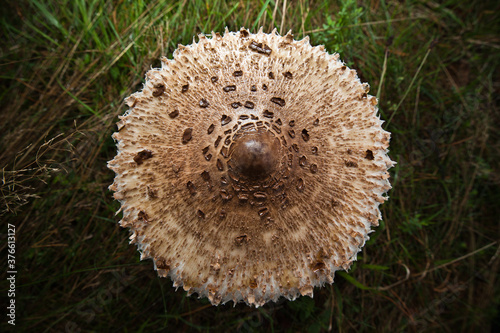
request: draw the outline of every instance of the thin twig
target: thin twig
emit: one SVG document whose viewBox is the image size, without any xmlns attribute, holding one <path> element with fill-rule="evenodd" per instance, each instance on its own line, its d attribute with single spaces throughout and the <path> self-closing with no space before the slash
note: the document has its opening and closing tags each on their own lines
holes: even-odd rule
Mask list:
<svg viewBox="0 0 500 333">
<path fill-rule="evenodd" d="M 365 26 L 381 24 L 386 23 L 402 21 L 420 19 L 427 18 L 424 16 L 416 16 L 418 17 L 403 18 L 399 19 L 385 20 L 370 22 L 368 22 L 356 24 L 347 25 L 341 28 L 349 28 L 361 26 Z M 304 33 L 308 34 L 312 33 L 325 31 L 329 29 L 330 28 L 322 28 L 320 29 L 316 29 L 307 31 Z"/>
<path fill-rule="evenodd" d="M 416 274 L 413 276 L 418 276 L 429 273 L 434 271 L 445 267 L 460 261 L 476 254 L 477 253 L 482 251 L 498 243 L 498 241 L 495 241 L 483 247 L 465 255 L 446 263 L 435 267 L 430 269 L 431 270 L 425 270 L 422 272 Z"/>
<path fill-rule="evenodd" d="M 269 30 L 273 30 L 275 28 L 274 24 L 275 26 L 275 21 L 278 5 L 279 7 L 279 0 L 276 0 L 275 7 L 273 11 L 271 26 L 271 29 Z"/>
<path fill-rule="evenodd" d="M 378 90 L 376 96 L 377 100 L 379 100 L 386 72 L 387 67 L 387 63 L 389 51 L 390 50 L 386 49 L 384 59 L 382 71 L 379 85 Z"/>
<path fill-rule="evenodd" d="M 283 29 L 285 21 L 286 15 L 286 10 L 287 0 L 284 0 L 283 5 L 282 14 L 282 18 L 280 28 L 280 35 L 283 35 Z"/>
</svg>

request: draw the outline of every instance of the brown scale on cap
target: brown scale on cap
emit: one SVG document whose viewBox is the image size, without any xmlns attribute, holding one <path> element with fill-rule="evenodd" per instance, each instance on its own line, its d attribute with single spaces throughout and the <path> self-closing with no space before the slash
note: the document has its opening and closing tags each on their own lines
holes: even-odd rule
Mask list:
<svg viewBox="0 0 500 333">
<path fill-rule="evenodd" d="M 390 188 L 387 169 L 394 165 L 387 155 L 389 133 L 383 130 L 377 112 L 375 97 L 368 95 L 368 85 L 361 83 L 354 72 L 344 65 L 337 54 L 329 55 L 322 46 L 312 48 L 307 38 L 296 42 L 290 33 L 281 38 L 274 30 L 270 35 L 260 31 L 255 34 L 243 29 L 235 33 L 226 31 L 224 36 L 213 33 L 211 40 L 200 34 L 198 43 L 178 47 L 172 60 L 162 58 L 162 67 L 147 72 L 145 88 L 126 99 L 130 110 L 120 119 L 119 130 L 113 137 L 117 140 L 118 154 L 108 165 L 117 175 L 111 188 L 122 205 L 123 217 L 120 224 L 131 229 L 131 242 L 136 243 L 144 258 L 153 258 L 159 276 L 171 278 L 175 286 L 209 299 L 214 305 L 231 301 L 260 306 L 282 296 L 292 300 L 301 295 L 312 296 L 314 287 L 333 282 L 335 271 L 348 269 L 380 218 L 379 204 L 388 198 L 384 195 Z"/>
</svg>

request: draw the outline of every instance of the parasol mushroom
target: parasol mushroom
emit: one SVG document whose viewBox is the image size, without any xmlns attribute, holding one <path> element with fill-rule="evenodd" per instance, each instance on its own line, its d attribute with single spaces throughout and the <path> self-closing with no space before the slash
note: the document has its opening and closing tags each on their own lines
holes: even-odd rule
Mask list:
<svg viewBox="0 0 500 333">
<path fill-rule="evenodd" d="M 311 47 L 308 37 L 297 42 L 289 32 L 284 38 L 275 32 L 252 34 L 243 28 L 238 32 L 212 33 L 212 39 L 200 34 L 198 43 L 187 46 L 179 45 L 172 60 L 162 58 L 162 68 L 147 71 L 144 89 L 125 99 L 130 108 L 120 119 L 115 137 L 119 153 L 108 165 L 117 175 L 111 187 L 123 211 L 122 227 L 131 228 L 131 243 L 136 243 L 143 259 L 152 258 L 159 276 L 172 278 L 174 286 L 208 299 L 215 305 L 232 300 L 258 306 L 282 296 L 292 300 L 301 295 L 313 296 L 313 287 L 333 282 L 335 271 L 348 269 L 381 217 L 378 206 L 388 198 L 384 195 L 390 188 L 388 169 L 394 164 L 387 155 L 390 134 L 381 128 L 382 122 L 377 115 L 376 98 L 367 94 L 369 87 L 358 79 L 355 71 L 345 67 L 338 54 L 328 55 L 323 46 Z"/>
</svg>

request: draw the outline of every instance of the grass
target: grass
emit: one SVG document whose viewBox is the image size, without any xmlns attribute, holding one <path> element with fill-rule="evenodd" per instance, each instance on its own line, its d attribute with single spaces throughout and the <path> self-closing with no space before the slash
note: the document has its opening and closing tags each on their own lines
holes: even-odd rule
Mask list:
<svg viewBox="0 0 500 333">
<path fill-rule="evenodd" d="M 494 1 L 339 1 L 168 1 L 26 0 L 7 3 L 1 19 L 0 88 L 0 167 L 2 171 L 0 218 L 16 226 L 16 330 L 48 332 L 77 331 L 238 331 L 362 331 L 435 331 L 486 332 L 500 327 L 499 249 L 500 231 L 500 110 L 499 105 L 500 9 Z M 382 206 L 384 219 L 349 272 L 337 274 L 334 285 L 315 290 L 314 298 L 303 297 L 293 302 L 281 301 L 256 309 L 241 304 L 212 307 L 206 299 L 199 300 L 174 290 L 170 280 L 157 278 L 150 261 L 141 262 L 134 246 L 128 246 L 128 232 L 118 227 L 117 205 L 107 187 L 115 176 L 105 165 L 117 152 L 111 136 L 117 117 L 125 111 L 124 97 L 140 89 L 147 69 L 160 66 L 160 55 L 170 57 L 177 44 L 189 44 L 198 32 L 223 31 L 226 26 L 232 31 L 244 26 L 255 30 L 262 25 L 267 33 L 275 27 L 284 34 L 291 28 L 297 39 L 309 34 L 312 44 L 324 44 L 328 52 L 338 52 L 380 99 L 380 113 L 392 135 L 390 156 L 399 163 L 391 171 L 390 200 Z M 1 250 L 7 256 L 6 228 L 2 230 Z M 3 270 L 0 288 L 5 295 L 9 287 Z M 0 325 L 2 332 L 12 328 L 4 316 Z"/>
</svg>

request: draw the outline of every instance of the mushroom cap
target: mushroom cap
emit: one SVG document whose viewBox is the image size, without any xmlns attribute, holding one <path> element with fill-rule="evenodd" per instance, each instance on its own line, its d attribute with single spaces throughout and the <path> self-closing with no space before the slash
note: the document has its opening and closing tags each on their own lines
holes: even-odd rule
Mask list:
<svg viewBox="0 0 500 333">
<path fill-rule="evenodd" d="M 188 46 L 179 45 L 172 60 L 162 58 L 162 67 L 147 72 L 144 88 L 125 99 L 130 108 L 120 119 L 114 138 L 117 142 L 118 155 L 107 165 L 117 173 L 111 188 L 123 211 L 121 226 L 131 229 L 131 243 L 136 243 L 143 259 L 152 258 L 159 276 L 172 278 L 174 286 L 208 299 L 215 305 L 232 300 L 258 306 L 282 296 L 292 300 L 301 295 L 313 296 L 313 287 L 333 282 L 335 270 L 348 270 L 381 216 L 378 206 L 388 198 L 384 194 L 390 189 L 388 169 L 394 164 L 387 155 L 390 133 L 383 130 L 377 113 L 376 98 L 367 94 L 369 85 L 360 83 L 355 71 L 346 67 L 337 54 L 328 55 L 323 46 L 311 47 L 308 37 L 296 42 L 290 33 L 283 37 L 274 32 L 253 34 L 242 28 L 239 32 L 212 33 L 212 39 L 200 34 L 199 41 Z"/>
</svg>

